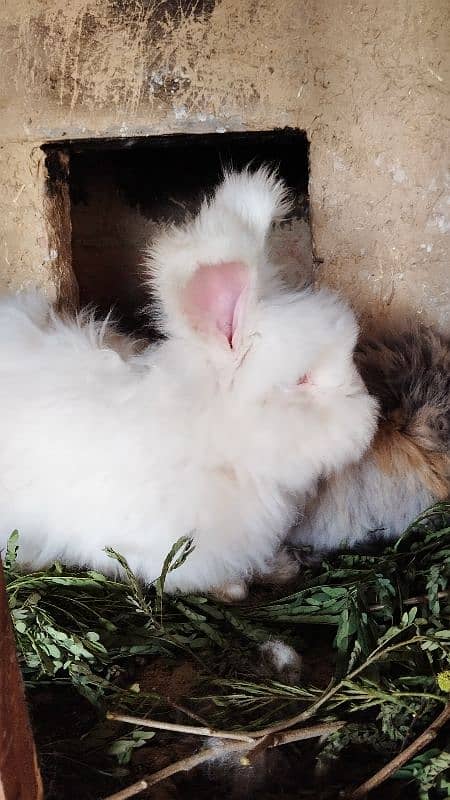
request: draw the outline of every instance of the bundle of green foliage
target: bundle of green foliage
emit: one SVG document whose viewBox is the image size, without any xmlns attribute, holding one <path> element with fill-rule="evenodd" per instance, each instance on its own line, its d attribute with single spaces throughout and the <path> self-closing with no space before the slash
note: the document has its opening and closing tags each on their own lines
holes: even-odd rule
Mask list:
<svg viewBox="0 0 450 800">
<path fill-rule="evenodd" d="M 72 686 L 100 710 L 125 709 L 144 715 L 157 713 L 170 719 L 172 710 L 158 694 L 141 692 L 138 684 L 124 680 L 129 664 L 139 658 L 165 658 L 174 664 L 187 658 L 197 665 L 198 683 L 186 700 L 213 726 L 256 730 L 294 715 L 310 723 L 340 719 L 348 723 L 323 743 L 318 762 L 336 759 L 353 747 L 367 747 L 386 760 L 419 735 L 450 700 L 450 503 L 439 503 L 420 516 L 395 544 L 374 555 L 343 553 L 323 561 L 319 567 L 304 569 L 296 592 L 280 597 L 259 595 L 241 606 L 228 607 L 206 596 L 168 596 L 164 594 L 165 575 L 189 557 L 191 541 L 180 538 L 167 557 L 159 580 L 144 590 L 121 555 L 109 550 L 122 578 L 114 580 L 96 572 L 76 572 L 56 563 L 45 571 L 24 573 L 17 567 L 18 533 L 12 534 L 4 561 L 8 597 L 25 681 L 29 688 L 48 683 Z M 306 679 L 291 687 L 269 679 L 251 667 L 259 661 L 253 657 L 258 644 L 275 636 L 303 651 L 307 664 L 310 642 L 317 639 L 318 626 L 333 633 L 322 655 L 333 675 L 327 686 L 318 686 Z M 420 799 L 450 797 L 450 757 L 444 737 L 438 745 L 422 752 L 394 775 L 398 779 L 413 781 Z M 137 728 L 131 734 L 116 740 L 111 749 L 126 764 L 134 748 L 145 743 L 154 733 Z"/>
</svg>

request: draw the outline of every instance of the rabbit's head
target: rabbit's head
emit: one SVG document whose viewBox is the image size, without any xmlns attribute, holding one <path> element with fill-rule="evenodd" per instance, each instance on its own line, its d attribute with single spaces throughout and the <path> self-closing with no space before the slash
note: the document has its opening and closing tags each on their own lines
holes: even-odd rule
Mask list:
<svg viewBox="0 0 450 800">
<path fill-rule="evenodd" d="M 153 292 L 159 303 L 160 326 L 168 337 L 167 350 L 173 354 L 172 374 L 182 372 L 178 395 L 192 400 L 191 428 L 200 407 L 203 415 L 200 426 L 212 432 L 219 454 L 234 449 L 228 460 L 275 477 L 290 490 L 300 490 L 317 473 L 357 458 L 369 442 L 375 423 L 375 402 L 367 397 L 351 360 L 358 329 L 352 312 L 334 295 L 324 291 L 290 291 L 282 283 L 277 266 L 271 263 L 268 235 L 273 221 L 282 218 L 290 208 L 285 186 L 265 168 L 253 173 L 229 173 L 212 198 L 204 202 L 197 217 L 182 227 L 174 227 L 163 234 L 150 251 L 148 265 Z M 348 395 L 362 393 L 360 405 L 354 413 Z M 208 452 L 213 448 L 213 441 L 207 441 Z"/>
<path fill-rule="evenodd" d="M 353 349 L 357 334 L 357 327 L 353 315 L 339 299 L 326 292 L 290 292 L 283 283 L 277 266 L 271 263 L 268 235 L 273 221 L 282 219 L 291 208 L 286 187 L 266 167 L 254 172 L 228 173 L 211 199 L 205 200 L 197 217 L 182 227 L 174 227 L 165 232 L 153 246 L 149 254 L 148 265 L 151 287 L 156 298 L 160 328 L 170 337 L 189 342 L 193 352 L 202 352 L 212 369 L 216 367 L 226 385 L 264 399 L 275 390 L 292 391 L 309 383 L 311 369 L 320 369 L 322 380 L 339 381 L 337 373 Z M 342 358 L 333 358 L 338 351 Z"/>
</svg>

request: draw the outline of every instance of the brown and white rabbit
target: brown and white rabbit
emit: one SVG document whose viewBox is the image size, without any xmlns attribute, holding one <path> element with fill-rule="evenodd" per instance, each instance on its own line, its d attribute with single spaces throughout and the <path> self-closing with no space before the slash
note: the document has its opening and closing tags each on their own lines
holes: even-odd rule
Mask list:
<svg viewBox="0 0 450 800">
<path fill-rule="evenodd" d="M 381 412 L 378 429 L 371 446 L 360 461 L 336 472 L 330 477 L 321 481 L 317 493 L 312 495 L 304 511 L 302 520 L 292 532 L 292 542 L 308 544 L 321 551 L 365 541 L 373 533 L 389 538 L 398 537 L 419 513 L 437 501 L 447 499 L 450 493 L 450 341 L 436 332 L 412 325 L 410 331 L 364 339 L 355 353 L 355 359 L 368 390 L 379 402 Z"/>
<path fill-rule="evenodd" d="M 132 355 L 133 347 L 118 348 L 107 322 L 97 323 L 85 313 L 74 320 L 58 316 L 39 293 L 0 297 L 0 545 L 16 527 L 21 533 L 20 558 L 38 568 L 55 559 L 110 571 L 115 566 L 102 549 L 109 545 L 123 554 L 139 577 L 154 581 L 170 548 L 181 535 L 192 535 L 196 548 L 183 565 L 167 575 L 166 590 L 207 591 L 226 585 L 225 594 L 236 598 L 244 594 L 246 583 L 254 574 L 280 570 L 275 552 L 295 518 L 297 503 L 322 475 L 360 458 L 371 439 L 376 425 L 376 404 L 361 381 L 352 358 L 358 330 L 353 314 L 340 299 L 327 291 L 288 291 L 280 282 L 268 251 L 267 236 L 272 222 L 288 208 L 285 186 L 265 170 L 229 174 L 193 220 L 162 234 L 148 258 L 149 279 L 159 306 L 159 326 L 167 338 Z"/>
</svg>

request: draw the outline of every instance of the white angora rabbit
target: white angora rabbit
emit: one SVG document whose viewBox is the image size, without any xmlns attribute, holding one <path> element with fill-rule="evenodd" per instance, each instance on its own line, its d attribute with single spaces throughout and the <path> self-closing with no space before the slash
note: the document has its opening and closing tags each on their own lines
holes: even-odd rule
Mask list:
<svg viewBox="0 0 450 800">
<path fill-rule="evenodd" d="M 59 317 L 37 292 L 0 299 L 0 540 L 2 547 L 13 528 L 20 529 L 20 559 L 38 568 L 54 559 L 104 570 L 116 568 L 102 549 L 110 545 L 126 557 L 132 569 L 147 582 L 156 578 L 171 546 L 182 535 L 193 535 L 195 549 L 182 566 L 167 576 L 167 591 L 216 591 L 229 598 L 243 595 L 250 577 L 283 570 L 286 556 L 275 554 L 298 509 L 299 499 L 323 475 L 359 458 L 370 442 L 376 423 L 376 403 L 367 393 L 351 357 L 358 332 L 354 316 L 341 301 L 327 291 L 290 293 L 280 283 L 271 264 L 266 241 L 272 221 L 287 211 L 286 188 L 264 168 L 255 173 L 229 174 L 192 222 L 164 233 L 151 249 L 147 264 L 149 279 L 158 303 L 160 326 L 167 339 L 132 356 L 111 344 L 109 328 L 85 314 L 74 320 Z"/>
</svg>

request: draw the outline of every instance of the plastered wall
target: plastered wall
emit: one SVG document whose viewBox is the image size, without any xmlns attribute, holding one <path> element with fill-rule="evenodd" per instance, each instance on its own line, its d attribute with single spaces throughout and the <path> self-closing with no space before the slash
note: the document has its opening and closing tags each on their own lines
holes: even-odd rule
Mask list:
<svg viewBox="0 0 450 800">
<path fill-rule="evenodd" d="M 61 281 L 61 254 L 47 218 L 43 156 L 38 147 L 44 142 L 77 137 L 127 136 L 188 131 L 254 130 L 290 126 L 306 130 L 310 143 L 310 188 L 312 229 L 317 281 L 340 288 L 367 319 L 398 315 L 406 309 L 447 329 L 450 321 L 448 249 L 450 218 L 449 128 L 450 14 L 449 0 L 382 0 L 362 3 L 355 0 L 200 0 L 196 3 L 172 0 L 5 0 L 0 7 L 0 289 L 38 284 L 55 293 Z"/>
</svg>

